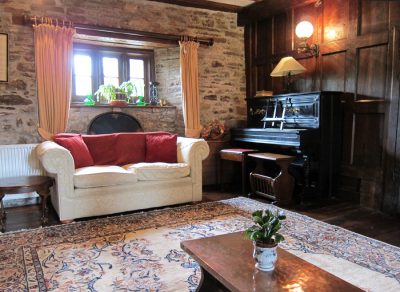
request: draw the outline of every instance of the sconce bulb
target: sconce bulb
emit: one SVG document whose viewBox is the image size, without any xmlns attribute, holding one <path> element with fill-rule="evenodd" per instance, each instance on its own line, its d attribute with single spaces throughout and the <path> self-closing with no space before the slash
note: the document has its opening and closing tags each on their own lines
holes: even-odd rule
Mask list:
<svg viewBox="0 0 400 292">
<path fill-rule="evenodd" d="M 295 29 L 296 36 L 301 39 L 306 39 L 310 37 L 313 33 L 313 25 L 308 21 L 302 21 L 298 23 Z"/>
</svg>

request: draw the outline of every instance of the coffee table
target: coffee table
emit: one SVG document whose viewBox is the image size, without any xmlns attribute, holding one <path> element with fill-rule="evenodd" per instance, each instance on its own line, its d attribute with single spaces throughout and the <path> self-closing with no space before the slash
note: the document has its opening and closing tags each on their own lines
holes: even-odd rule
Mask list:
<svg viewBox="0 0 400 292">
<path fill-rule="evenodd" d="M 252 241 L 244 239 L 242 231 L 234 233 L 186 241 L 181 242 L 181 248 L 197 261 L 201 265 L 202 278 L 197 291 L 322 291 L 326 292 L 331 291 L 364 291 L 359 288 L 317 267 L 282 249 L 278 248 L 278 260 L 274 271 L 270 272 L 264 272 L 260 271 L 255 268 L 255 263 L 252 257 L 253 247 Z"/>
</svg>

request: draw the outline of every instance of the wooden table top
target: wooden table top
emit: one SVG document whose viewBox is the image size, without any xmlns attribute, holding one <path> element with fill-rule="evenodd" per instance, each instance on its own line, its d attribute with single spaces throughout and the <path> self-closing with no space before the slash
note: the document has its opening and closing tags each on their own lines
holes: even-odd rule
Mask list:
<svg viewBox="0 0 400 292">
<path fill-rule="evenodd" d="M 2 178 L 0 180 L 0 190 L 4 192 L 15 191 L 19 191 L 23 192 L 25 189 L 27 193 L 28 191 L 29 190 L 48 185 L 51 185 L 53 182 L 53 178 L 46 176 L 20 176 L 16 177 L 12 177 Z"/>
<path fill-rule="evenodd" d="M 282 249 L 278 248 L 278 260 L 274 271 L 270 272 L 262 272 L 255 268 L 255 262 L 252 256 L 253 250 L 253 245 L 251 240 L 244 239 L 242 231 L 234 233 L 186 241 L 181 242 L 181 247 L 215 278 L 231 291 L 322 291 L 326 292 L 331 291 L 362 291 L 362 290 Z"/>
</svg>

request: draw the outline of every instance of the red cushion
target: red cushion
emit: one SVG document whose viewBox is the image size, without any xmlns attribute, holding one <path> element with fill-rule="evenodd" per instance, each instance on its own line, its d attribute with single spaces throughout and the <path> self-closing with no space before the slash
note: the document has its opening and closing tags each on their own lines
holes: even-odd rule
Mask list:
<svg viewBox="0 0 400 292">
<path fill-rule="evenodd" d="M 177 135 L 160 133 L 155 133 L 153 134 L 147 134 L 146 139 L 146 162 L 156 162 L 177 163 Z"/>
<path fill-rule="evenodd" d="M 103 134 L 99 135 L 82 135 L 83 139 L 87 146 L 93 158 L 95 165 L 116 165 L 116 162 L 120 154 L 116 149 L 117 141 L 117 134 Z"/>
<path fill-rule="evenodd" d="M 94 165 L 94 162 L 90 152 L 81 135 L 76 135 L 69 137 L 54 137 L 55 142 L 62 146 L 70 151 L 72 156 L 74 160 L 75 168 L 80 168 L 82 167 Z"/>
<path fill-rule="evenodd" d="M 145 161 L 146 147 L 146 133 L 140 132 L 136 133 L 121 133 L 117 134 L 117 139 L 115 149 L 115 151 L 119 154 L 115 163 L 117 165 L 126 165 L 126 164 L 143 162 Z"/>
</svg>

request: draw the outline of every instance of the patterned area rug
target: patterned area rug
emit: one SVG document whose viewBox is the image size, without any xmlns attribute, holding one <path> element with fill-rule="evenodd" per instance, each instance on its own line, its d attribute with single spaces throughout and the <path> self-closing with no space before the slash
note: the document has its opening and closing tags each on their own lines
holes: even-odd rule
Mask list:
<svg viewBox="0 0 400 292">
<path fill-rule="evenodd" d="M 204 237 L 243 230 L 251 224 L 250 215 L 252 211 L 265 208 L 278 209 L 276 207 L 245 198 L 237 198 L 228 200 L 107 218 L 0 235 L 0 291 L 143 291 L 195 291 L 201 276 L 198 264 L 180 249 L 179 245 L 182 240 Z M 355 285 L 370 291 L 400 291 L 400 248 L 395 247 L 290 211 L 285 211 L 287 218 L 283 232 L 286 238 L 281 247 Z"/>
</svg>

